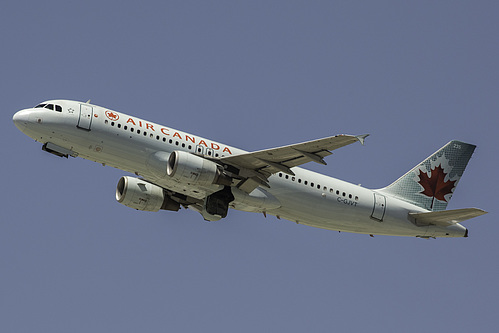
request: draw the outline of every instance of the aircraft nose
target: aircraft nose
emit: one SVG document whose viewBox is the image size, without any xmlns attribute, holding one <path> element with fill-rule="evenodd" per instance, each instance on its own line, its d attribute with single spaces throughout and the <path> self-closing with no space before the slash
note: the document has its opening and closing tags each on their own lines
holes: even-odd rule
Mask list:
<svg viewBox="0 0 499 333">
<path fill-rule="evenodd" d="M 21 110 L 21 111 L 16 112 L 13 117 L 13 121 L 16 127 L 21 130 L 21 131 L 27 127 L 29 120 L 29 112 L 25 110 Z"/>
</svg>

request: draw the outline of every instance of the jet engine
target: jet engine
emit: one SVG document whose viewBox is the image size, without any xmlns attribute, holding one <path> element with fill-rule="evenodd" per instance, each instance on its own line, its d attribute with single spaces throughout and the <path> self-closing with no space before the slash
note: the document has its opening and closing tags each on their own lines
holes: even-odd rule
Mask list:
<svg viewBox="0 0 499 333">
<path fill-rule="evenodd" d="M 208 186 L 213 184 L 229 186 L 231 185 L 232 179 L 223 172 L 223 167 L 207 159 L 182 151 L 175 151 L 170 154 L 168 160 L 166 174 L 176 181 L 183 183 L 204 186 Z"/>
<path fill-rule="evenodd" d="M 169 197 L 163 188 L 138 178 L 125 176 L 119 179 L 116 191 L 116 200 L 120 203 L 128 207 L 139 210 L 156 212 L 161 209 L 166 210 L 178 211 L 180 208 L 180 204 Z"/>
</svg>

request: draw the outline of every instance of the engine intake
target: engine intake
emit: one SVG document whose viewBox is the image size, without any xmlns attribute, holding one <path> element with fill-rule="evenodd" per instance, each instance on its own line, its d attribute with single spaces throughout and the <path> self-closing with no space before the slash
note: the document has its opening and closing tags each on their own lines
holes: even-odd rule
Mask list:
<svg viewBox="0 0 499 333">
<path fill-rule="evenodd" d="M 213 184 L 230 186 L 233 180 L 223 172 L 223 168 L 216 163 L 204 158 L 182 151 L 174 151 L 169 155 L 166 172 L 168 176 L 179 182 L 204 186 L 208 186 Z"/>
<path fill-rule="evenodd" d="M 180 208 L 180 204 L 172 199 L 166 194 L 164 189 L 158 186 L 138 178 L 125 176 L 120 178 L 116 190 L 116 200 L 120 203 L 128 207 L 139 210 L 156 212 L 161 209 L 164 210 L 178 211 Z"/>
</svg>

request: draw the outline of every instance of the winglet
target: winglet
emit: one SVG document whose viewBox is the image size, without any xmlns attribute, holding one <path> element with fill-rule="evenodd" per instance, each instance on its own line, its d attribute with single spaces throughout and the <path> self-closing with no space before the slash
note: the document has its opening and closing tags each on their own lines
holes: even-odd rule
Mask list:
<svg viewBox="0 0 499 333">
<path fill-rule="evenodd" d="M 367 134 L 363 135 L 355 136 L 359 142 L 363 145 L 364 145 L 365 138 L 369 136 L 371 134 Z"/>
</svg>

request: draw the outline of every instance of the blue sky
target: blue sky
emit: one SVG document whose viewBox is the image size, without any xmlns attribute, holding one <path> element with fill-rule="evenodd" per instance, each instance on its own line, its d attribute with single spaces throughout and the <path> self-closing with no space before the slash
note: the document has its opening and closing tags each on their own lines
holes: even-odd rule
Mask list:
<svg viewBox="0 0 499 333">
<path fill-rule="evenodd" d="M 498 162 L 496 142 L 499 74 L 498 3 L 491 1 L 364 1 L 140 1 L 7 1 L 0 12 L 2 117 L 3 181 L 0 233 L 0 330 L 6 332 L 108 332 L 167 331 L 242 332 L 269 331 L 303 332 L 358 331 L 415 332 L 426 331 L 495 332 L 499 322 L 495 311 L 499 305 L 497 246 L 498 227 L 494 187 Z M 320 230 L 257 214 L 230 211 L 228 218 L 217 223 L 206 223 L 193 211 L 149 213 L 137 212 L 115 202 L 115 185 L 124 172 L 81 159 L 61 159 L 41 151 L 40 145 L 18 131 L 10 119 L 16 111 L 55 97 L 87 101 L 250 151 L 340 134 L 371 134 L 364 145 L 352 145 L 336 151 L 323 166 L 312 164 L 305 167 L 370 188 L 384 187 L 453 138 L 478 145 L 448 209 L 479 207 L 491 213 L 464 224 L 471 230 L 469 239 L 430 240 L 359 235 Z"/>
</svg>

